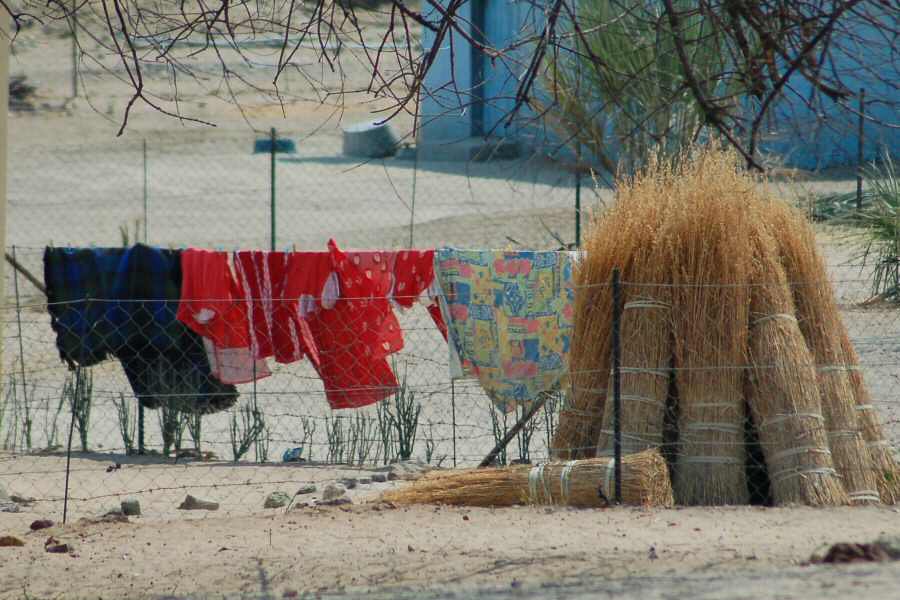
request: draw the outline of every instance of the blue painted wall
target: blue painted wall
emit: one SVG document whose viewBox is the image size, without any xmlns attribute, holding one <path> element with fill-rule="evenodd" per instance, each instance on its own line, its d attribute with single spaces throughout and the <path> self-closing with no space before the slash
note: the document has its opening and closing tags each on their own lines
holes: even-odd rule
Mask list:
<svg viewBox="0 0 900 600">
<path fill-rule="evenodd" d="M 553 134 L 532 123 L 524 128 L 522 115 L 509 127 L 501 120 L 513 108 L 516 86 L 526 67 L 531 47 L 520 48 L 509 58 L 485 63 L 483 82 L 474 80 L 472 47 L 458 34 L 453 33 L 453 59 L 449 40 L 445 40 L 435 64 L 427 76 L 422 100 L 419 143 L 445 143 L 483 134 L 527 140 L 531 147 L 553 146 Z M 848 100 L 849 108 L 819 96 L 798 78 L 792 88 L 770 114 L 761 147 L 762 151 L 780 155 L 788 165 L 811 169 L 851 164 L 856 162 L 858 117 L 853 112 L 858 104 L 855 98 Z M 894 155 L 900 155 L 900 130 L 884 123 L 900 126 L 900 116 L 894 103 L 900 103 L 900 83 L 897 79 L 898 50 L 886 42 L 871 24 L 861 21 L 853 25 L 863 39 L 858 45 L 834 53 L 829 67 L 840 73 L 845 82 L 854 93 L 865 87 L 868 100 L 865 113 L 879 123 L 869 120 L 865 127 L 865 158 L 870 161 L 886 149 Z M 540 8 L 525 0 L 471 0 L 463 6 L 459 16 L 470 23 L 475 2 L 483 3 L 486 38 L 493 47 L 501 48 L 541 29 L 542 19 Z M 472 102 L 484 95 L 483 128 L 473 124 Z M 879 76 L 868 76 L 859 64 L 878 65 Z M 426 29 L 423 36 L 423 48 L 430 48 L 434 42 L 434 35 Z M 897 22 L 897 18 L 885 9 L 884 18 Z M 455 88 L 451 84 L 451 69 L 455 70 Z M 480 95 L 473 92 L 477 85 L 482 89 Z"/>
<path fill-rule="evenodd" d="M 788 164 L 807 169 L 856 164 L 859 138 L 858 93 L 863 87 L 866 91 L 865 113 L 869 118 L 864 125 L 864 160 L 873 160 L 886 150 L 894 156 L 900 156 L 900 119 L 897 107 L 900 102 L 900 82 L 897 77 L 900 54 L 871 23 L 857 19 L 851 23 L 860 40 L 842 49 L 835 48 L 826 68 L 839 74 L 854 96 L 838 103 L 823 96 L 800 78 L 794 78 L 783 100 L 776 106 L 769 125 L 763 149 L 781 155 Z M 892 18 L 886 7 L 881 19 L 893 19 L 894 27 L 900 25 L 896 13 Z"/>
</svg>

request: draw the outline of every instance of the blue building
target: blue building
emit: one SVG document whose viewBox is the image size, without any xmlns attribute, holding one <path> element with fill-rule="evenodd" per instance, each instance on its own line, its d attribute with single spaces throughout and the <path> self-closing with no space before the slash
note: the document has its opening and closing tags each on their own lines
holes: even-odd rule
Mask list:
<svg viewBox="0 0 900 600">
<path fill-rule="evenodd" d="M 762 138 L 761 151 L 781 156 L 786 164 L 808 170 L 856 163 L 858 134 L 858 90 L 866 89 L 865 159 L 872 160 L 885 150 L 900 156 L 900 86 L 897 49 L 872 23 L 861 19 L 850 23 L 859 37 L 834 48 L 828 66 L 855 96 L 839 104 L 813 90 L 801 77 L 795 77 L 784 97 L 770 112 Z M 515 104 L 516 87 L 527 67 L 533 45 L 522 46 L 508 56 L 492 59 L 477 51 L 459 33 L 451 32 L 438 49 L 434 66 L 427 75 L 420 110 L 419 149 L 430 158 L 467 159 L 478 149 L 520 149 L 525 152 L 560 147 L 552 132 L 527 119 L 527 112 L 508 122 L 508 117 Z M 460 7 L 459 24 L 470 24 L 468 33 L 475 38 L 481 31 L 490 47 L 503 48 L 541 31 L 544 17 L 542 6 L 526 0 L 471 0 Z M 886 6 L 879 15 L 895 32 L 900 25 L 897 14 Z M 434 33 L 424 28 L 422 42 L 425 53 L 435 45 Z"/>
</svg>

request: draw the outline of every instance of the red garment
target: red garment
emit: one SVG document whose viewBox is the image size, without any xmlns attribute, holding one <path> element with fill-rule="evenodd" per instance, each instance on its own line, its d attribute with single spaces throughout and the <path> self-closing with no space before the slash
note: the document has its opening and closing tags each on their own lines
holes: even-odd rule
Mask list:
<svg viewBox="0 0 900 600">
<path fill-rule="evenodd" d="M 323 308 L 306 316 L 320 359 L 317 370 L 324 383 L 327 400 L 333 409 L 360 407 L 375 403 L 390 395 L 397 389 L 398 383 L 385 358 L 403 347 L 402 332 L 389 303 L 392 274 L 392 253 L 372 252 L 342 252 L 332 240 L 329 244 L 330 257 L 340 285 L 340 296 L 331 309 Z"/>
<path fill-rule="evenodd" d="M 307 322 L 300 314 L 300 299 L 304 296 L 320 297 L 331 270 L 331 262 L 328 253 L 296 253 L 249 251 L 235 253 L 235 267 L 244 298 L 250 339 L 250 346 L 257 358 L 274 356 L 276 361 L 282 363 L 296 362 L 307 355 L 315 366 L 319 363 L 319 355 Z"/>
<path fill-rule="evenodd" d="M 232 384 L 248 383 L 271 375 L 266 360 L 254 358 L 249 347 L 239 348 L 224 348 L 216 346 L 209 338 L 203 338 L 204 346 L 209 363 L 211 375 L 223 383 Z"/>
<path fill-rule="evenodd" d="M 393 298 L 398 305 L 404 308 L 410 308 L 423 293 L 430 290 L 433 286 L 434 278 L 434 249 L 427 250 L 405 250 L 397 251 L 394 263 L 394 275 Z M 430 298 L 431 302 L 427 305 L 427 309 L 433 321 L 446 341 L 447 337 L 447 327 L 443 320 L 436 298 Z"/>
<path fill-rule="evenodd" d="M 219 348 L 233 348 L 248 347 L 247 324 L 240 302 L 242 295 L 229 266 L 227 253 L 190 248 L 181 252 L 182 286 L 177 319 L 199 335 L 210 340 Z"/>
<path fill-rule="evenodd" d="M 233 384 L 245 383 L 265 377 L 271 374 L 264 360 L 254 359 L 249 347 L 250 341 L 241 290 L 232 275 L 227 253 L 191 248 L 181 253 L 182 281 L 181 296 L 177 313 L 177 319 L 203 338 L 212 376 L 224 383 Z"/>
</svg>

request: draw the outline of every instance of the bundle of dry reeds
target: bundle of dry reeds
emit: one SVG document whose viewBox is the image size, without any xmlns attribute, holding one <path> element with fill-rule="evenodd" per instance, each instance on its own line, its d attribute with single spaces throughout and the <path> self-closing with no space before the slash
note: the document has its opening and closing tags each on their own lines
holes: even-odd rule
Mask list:
<svg viewBox="0 0 900 600">
<path fill-rule="evenodd" d="M 868 450 L 876 483 L 882 503 L 891 504 L 900 503 L 900 470 L 894 458 L 890 444 L 884 437 L 882 427 L 864 381 L 863 374 L 859 366 L 859 359 L 846 331 L 844 331 L 840 341 L 845 363 L 847 367 L 857 415 L 862 436 Z"/>
<path fill-rule="evenodd" d="M 616 205 L 598 215 L 592 225 L 592 235 L 587 238 L 584 248 L 587 254 L 576 270 L 575 325 L 571 347 L 578 350 L 569 354 L 571 391 L 568 403 L 561 411 L 553 445 L 554 456 L 563 460 L 595 456 L 605 407 L 610 372 L 612 293 L 610 282 L 613 270 L 618 267 L 623 278 L 637 283 L 647 279 L 646 265 L 658 246 L 655 234 L 665 219 L 670 206 L 665 202 L 648 203 L 643 200 L 649 196 L 664 198 L 665 178 L 636 176 L 634 187 L 620 190 Z M 648 174 L 667 170 L 663 165 L 648 166 Z"/>
<path fill-rule="evenodd" d="M 685 504 L 746 504 L 749 500 L 745 465 L 743 384 L 747 354 L 749 288 L 745 285 L 750 272 L 746 233 L 749 223 L 747 196 L 752 189 L 752 182 L 726 153 L 711 153 L 684 162 L 676 180 L 670 184 L 681 208 L 665 236 L 669 240 L 667 262 L 673 268 L 669 278 L 673 291 L 674 346 L 678 403 L 678 449 L 673 480 L 677 502 Z"/>
<path fill-rule="evenodd" d="M 671 287 L 656 283 L 665 279 L 667 266 L 663 252 L 664 248 L 658 237 L 635 250 L 629 271 L 629 280 L 622 286 L 620 395 L 622 410 L 621 414 L 622 454 L 636 453 L 651 448 L 658 448 L 664 443 L 663 439 L 672 362 Z M 599 432 L 597 448 L 599 456 L 613 456 L 613 403 L 607 401 L 603 406 L 602 426 Z M 661 200 L 658 211 L 653 215 L 655 227 L 663 227 L 670 218 L 671 204 Z M 646 192 L 657 194 L 664 192 L 653 181 L 636 182 L 636 188 L 651 186 L 651 190 L 622 190 L 626 198 Z M 610 376 L 606 398 L 612 398 L 613 381 Z"/>
<path fill-rule="evenodd" d="M 754 233 L 754 248 L 755 272 L 752 279 L 750 341 L 750 358 L 753 366 L 749 387 L 751 395 L 748 401 L 765 458 L 774 501 L 779 504 L 835 505 L 849 502 L 833 463 L 818 389 L 815 364 L 798 325 L 786 274 L 778 259 L 778 248 L 774 239 L 761 223 Z"/>
<path fill-rule="evenodd" d="M 850 370 L 842 342 L 847 336 L 846 329 L 841 319 L 824 263 L 817 250 L 814 233 L 800 213 L 783 204 L 773 203 L 768 209 L 769 223 L 779 246 L 780 258 L 790 284 L 798 323 L 815 362 L 821 403 L 834 464 L 851 501 L 855 503 L 877 503 L 880 499 L 872 457 L 862 436 Z"/>
<path fill-rule="evenodd" d="M 613 497 L 614 481 L 614 463 L 609 457 L 549 463 L 537 466 L 519 465 L 509 467 L 440 472 L 436 471 L 413 483 L 384 493 L 381 499 L 398 504 L 443 504 L 461 506 L 500 507 L 524 504 L 549 504 L 588 508 L 607 506 Z M 673 502 L 672 490 L 665 461 L 656 449 L 622 457 L 622 496 L 624 504 L 650 506 L 671 506 Z"/>
<path fill-rule="evenodd" d="M 662 446 L 672 360 L 671 339 L 671 304 L 663 299 L 669 297 L 668 288 L 643 289 L 633 285 L 626 291 L 622 314 L 622 362 L 620 388 L 621 408 L 622 454 L 633 453 Z M 598 455 L 613 456 L 613 403 L 606 401 L 598 445 Z M 611 390 L 606 396 L 612 398 Z M 611 381 L 608 390 L 612 389 Z"/>
</svg>

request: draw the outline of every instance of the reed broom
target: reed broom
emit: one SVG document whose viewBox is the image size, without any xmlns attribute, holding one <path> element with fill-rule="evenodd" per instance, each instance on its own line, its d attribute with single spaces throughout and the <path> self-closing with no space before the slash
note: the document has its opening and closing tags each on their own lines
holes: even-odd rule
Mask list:
<svg viewBox="0 0 900 600">
<path fill-rule="evenodd" d="M 753 234 L 755 267 L 752 283 L 750 322 L 750 355 L 752 367 L 749 404 L 767 466 L 773 497 L 776 504 L 838 505 L 848 503 L 849 499 L 834 468 L 818 391 L 815 364 L 798 325 L 786 274 L 778 259 L 778 245 L 761 223 Z"/>
<path fill-rule="evenodd" d="M 614 466 L 610 458 L 595 458 L 562 462 L 552 462 L 537 466 L 521 465 L 507 467 L 440 472 L 436 471 L 406 486 L 385 492 L 380 499 L 398 504 L 441 504 L 458 506 L 503 507 L 525 504 L 560 505 L 586 508 L 607 506 L 613 498 Z M 624 504 L 665 507 L 673 504 L 672 489 L 665 461 L 656 449 L 623 456 L 622 469 L 622 499 Z"/>
<path fill-rule="evenodd" d="M 814 232 L 801 214 L 783 203 L 773 202 L 767 207 L 768 219 L 779 247 L 780 258 L 790 284 L 799 327 L 815 361 L 820 398 L 834 464 L 851 501 L 856 504 L 876 503 L 881 500 L 872 453 L 865 443 L 857 410 L 850 365 L 841 340 L 847 339 L 847 333 L 835 301 L 834 291 L 828 278 L 825 265 L 817 249 Z"/>
</svg>

